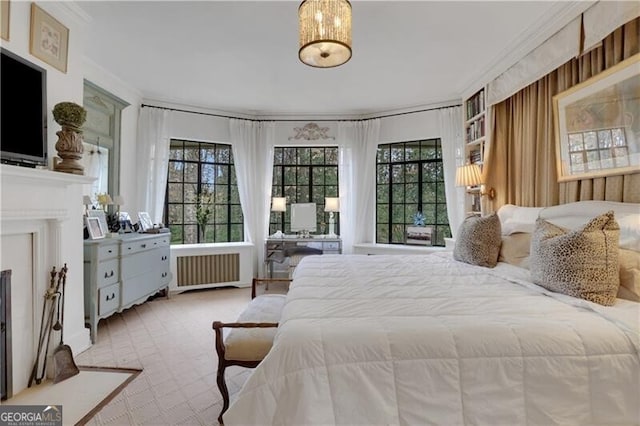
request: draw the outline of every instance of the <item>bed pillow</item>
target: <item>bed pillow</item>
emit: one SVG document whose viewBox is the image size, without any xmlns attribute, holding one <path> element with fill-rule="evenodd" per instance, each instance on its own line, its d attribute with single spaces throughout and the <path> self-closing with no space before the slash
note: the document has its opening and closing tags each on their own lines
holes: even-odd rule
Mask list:
<svg viewBox="0 0 640 426">
<path fill-rule="evenodd" d="M 619 286 L 617 297 L 637 302 L 640 302 L 640 253 L 630 250 L 620 249 L 619 253 L 620 277 L 620 288 Z"/>
<path fill-rule="evenodd" d="M 584 299 L 607 306 L 614 305 L 620 282 L 618 263 L 618 251 L 619 227 L 614 217 L 613 210 L 594 218 L 581 228 L 569 231 L 542 219 L 537 220 L 531 243 L 530 268 L 533 282 L 552 291 Z"/>
<path fill-rule="evenodd" d="M 498 215 L 494 213 L 488 216 L 469 216 L 463 222 L 458 232 L 454 248 L 453 255 L 454 259 L 463 262 L 475 265 L 487 267 L 495 267 L 497 263 L 501 242 L 501 225 Z"/>
<path fill-rule="evenodd" d="M 524 268 L 529 270 L 529 259 L 530 253 L 531 233 L 516 233 L 509 235 L 503 235 L 498 261 L 508 263 L 512 265 Z"/>
</svg>

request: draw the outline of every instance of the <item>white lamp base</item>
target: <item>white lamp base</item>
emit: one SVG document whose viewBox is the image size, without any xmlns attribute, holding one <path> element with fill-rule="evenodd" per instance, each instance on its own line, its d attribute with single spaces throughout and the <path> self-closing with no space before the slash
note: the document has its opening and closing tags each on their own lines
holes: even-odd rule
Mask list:
<svg viewBox="0 0 640 426">
<path fill-rule="evenodd" d="M 329 231 L 327 235 L 327 237 L 332 238 L 337 238 L 337 236 L 334 231 L 334 213 L 332 212 L 330 212 L 329 219 Z"/>
</svg>

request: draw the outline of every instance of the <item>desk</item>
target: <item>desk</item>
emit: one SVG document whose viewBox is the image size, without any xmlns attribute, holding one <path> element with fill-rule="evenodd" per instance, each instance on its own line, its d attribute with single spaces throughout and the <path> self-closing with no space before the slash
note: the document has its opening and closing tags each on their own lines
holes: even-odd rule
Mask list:
<svg viewBox="0 0 640 426">
<path fill-rule="evenodd" d="M 322 250 L 322 254 L 341 254 L 341 238 L 321 238 L 313 237 L 311 238 L 268 238 L 265 243 L 265 263 L 268 265 L 269 277 L 273 277 L 273 263 L 282 261 L 286 257 L 286 251 L 298 247 L 307 247 Z"/>
</svg>

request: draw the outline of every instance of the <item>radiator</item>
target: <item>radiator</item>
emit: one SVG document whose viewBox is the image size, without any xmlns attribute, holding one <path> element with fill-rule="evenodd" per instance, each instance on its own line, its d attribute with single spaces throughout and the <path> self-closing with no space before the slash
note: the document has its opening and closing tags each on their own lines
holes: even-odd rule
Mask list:
<svg viewBox="0 0 640 426">
<path fill-rule="evenodd" d="M 206 284 L 236 282 L 240 280 L 240 253 L 224 253 L 222 254 L 200 255 L 181 256 L 177 257 L 177 286 L 182 287 Z"/>
</svg>

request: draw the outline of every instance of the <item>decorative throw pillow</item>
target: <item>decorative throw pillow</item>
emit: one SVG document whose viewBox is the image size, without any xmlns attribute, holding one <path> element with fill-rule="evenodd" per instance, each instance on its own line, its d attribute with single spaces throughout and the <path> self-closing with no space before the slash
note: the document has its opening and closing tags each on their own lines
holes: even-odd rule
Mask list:
<svg viewBox="0 0 640 426">
<path fill-rule="evenodd" d="M 584 299 L 607 306 L 614 305 L 620 282 L 618 267 L 618 251 L 619 227 L 614 217 L 614 212 L 610 211 L 596 217 L 579 229 L 570 231 L 550 223 L 541 218 L 537 220 L 531 243 L 530 268 L 533 282 L 552 291 Z"/>
<path fill-rule="evenodd" d="M 503 235 L 498 261 L 508 263 L 512 265 L 528 269 L 529 267 L 530 246 L 531 240 L 531 233 L 515 233 L 508 235 Z"/>
<path fill-rule="evenodd" d="M 630 250 L 620 249 L 619 253 L 620 277 L 620 288 L 619 286 L 617 297 L 637 302 L 640 302 L 640 253 Z"/>
<path fill-rule="evenodd" d="M 495 267 L 497 263 L 501 244 L 501 226 L 498 214 L 493 214 L 485 217 L 475 216 L 469 216 L 463 222 L 458 232 L 453 253 L 454 259 L 463 262 L 475 265 L 489 267 Z"/>
</svg>

